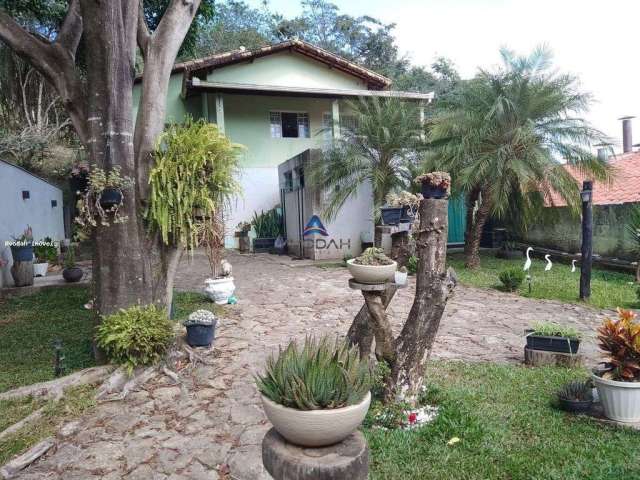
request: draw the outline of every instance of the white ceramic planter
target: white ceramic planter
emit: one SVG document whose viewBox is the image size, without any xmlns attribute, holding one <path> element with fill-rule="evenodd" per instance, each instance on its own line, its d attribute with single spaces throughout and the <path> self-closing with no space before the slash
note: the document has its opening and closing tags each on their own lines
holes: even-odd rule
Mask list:
<svg viewBox="0 0 640 480">
<path fill-rule="evenodd" d="M 377 266 L 367 265 L 359 265 L 354 263 L 355 259 L 351 259 L 347 261 L 347 267 L 351 275 L 357 282 L 367 284 L 377 284 L 384 283 L 388 281 L 394 281 L 394 276 L 397 269 L 397 264 L 394 260 L 390 265 Z"/>
<path fill-rule="evenodd" d="M 356 430 L 366 416 L 371 400 L 371 395 L 369 391 L 361 403 L 342 408 L 334 409 L 302 411 L 277 404 L 266 397 L 262 395 L 262 401 L 266 416 L 281 435 L 290 442 L 297 445 L 309 447 L 320 447 L 334 444 L 343 440 Z"/>
<path fill-rule="evenodd" d="M 405 272 L 397 271 L 394 273 L 395 283 L 398 285 L 402 285 L 406 284 L 408 276 L 408 272 Z"/>
<path fill-rule="evenodd" d="M 235 290 L 235 285 L 233 281 L 233 277 L 225 277 L 217 279 L 209 279 L 205 280 L 205 285 L 204 292 L 209 298 L 217 304 L 227 304 L 229 299 L 233 294 Z"/>
<path fill-rule="evenodd" d="M 610 419 L 621 422 L 640 422 L 640 382 L 624 382 L 609 380 L 594 374 L 592 377 L 598 392 L 598 396 L 604 410 L 605 416 Z"/>
<path fill-rule="evenodd" d="M 34 277 L 38 277 L 38 276 L 42 277 L 46 276 L 48 269 L 49 265 L 47 261 L 43 263 L 34 263 L 33 265 L 34 273 Z"/>
</svg>

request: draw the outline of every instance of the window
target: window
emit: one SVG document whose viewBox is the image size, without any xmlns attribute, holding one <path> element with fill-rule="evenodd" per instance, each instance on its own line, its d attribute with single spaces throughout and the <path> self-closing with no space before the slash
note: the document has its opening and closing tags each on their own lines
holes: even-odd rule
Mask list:
<svg viewBox="0 0 640 480">
<path fill-rule="evenodd" d="M 310 138 L 309 118 L 308 113 L 284 112 L 270 112 L 270 130 L 272 138 Z"/>
</svg>

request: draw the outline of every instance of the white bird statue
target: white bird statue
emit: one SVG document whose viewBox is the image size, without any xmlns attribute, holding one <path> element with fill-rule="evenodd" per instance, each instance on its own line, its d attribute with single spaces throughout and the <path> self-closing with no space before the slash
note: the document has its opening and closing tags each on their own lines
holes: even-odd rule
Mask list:
<svg viewBox="0 0 640 480">
<path fill-rule="evenodd" d="M 573 274 L 576 270 L 576 261 L 574 258 L 572 261 L 572 266 L 571 271 Z"/>
<path fill-rule="evenodd" d="M 532 247 L 528 247 L 526 251 L 526 261 L 523 268 L 524 271 L 529 271 L 530 268 L 532 263 L 530 256 L 530 252 L 534 251 Z"/>
<path fill-rule="evenodd" d="M 544 257 L 547 262 L 547 263 L 545 267 L 545 271 L 549 271 L 552 269 L 552 265 L 553 265 L 550 259 L 550 255 L 548 254 Z"/>
</svg>

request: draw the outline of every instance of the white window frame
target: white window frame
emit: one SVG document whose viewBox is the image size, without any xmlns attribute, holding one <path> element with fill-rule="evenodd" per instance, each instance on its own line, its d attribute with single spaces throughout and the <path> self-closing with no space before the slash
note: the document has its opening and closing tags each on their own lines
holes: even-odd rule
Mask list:
<svg viewBox="0 0 640 480">
<path fill-rule="evenodd" d="M 282 110 L 269 110 L 269 116 L 270 132 L 271 138 L 288 139 L 299 139 L 310 138 L 310 115 L 308 111 Z M 282 124 L 282 113 L 293 113 L 297 114 L 298 137 L 283 137 Z M 301 120 L 303 121 L 301 126 Z"/>
</svg>

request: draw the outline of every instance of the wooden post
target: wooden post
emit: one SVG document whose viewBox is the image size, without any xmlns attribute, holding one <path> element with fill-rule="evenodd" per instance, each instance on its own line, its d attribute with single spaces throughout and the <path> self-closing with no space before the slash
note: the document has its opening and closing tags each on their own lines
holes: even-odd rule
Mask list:
<svg viewBox="0 0 640 480">
<path fill-rule="evenodd" d="M 582 236 L 581 259 L 580 292 L 580 300 L 588 300 L 591 292 L 590 285 L 591 280 L 592 258 L 593 219 L 592 209 L 593 181 L 583 181 L 583 189 L 581 193 L 582 209 Z"/>
</svg>

